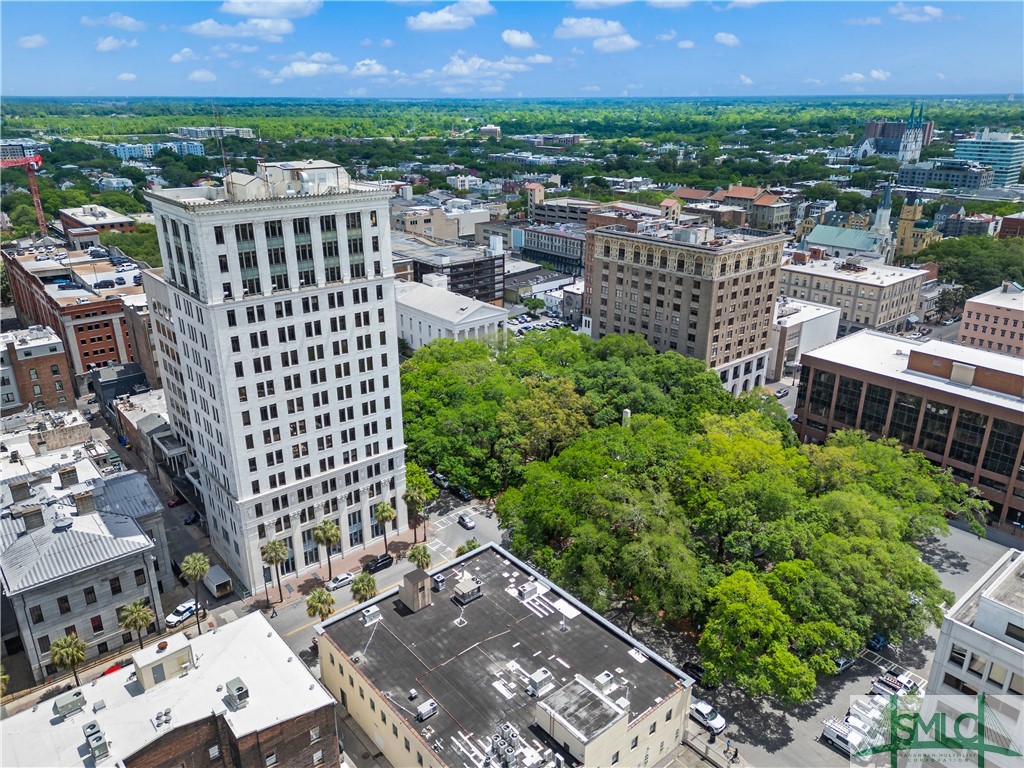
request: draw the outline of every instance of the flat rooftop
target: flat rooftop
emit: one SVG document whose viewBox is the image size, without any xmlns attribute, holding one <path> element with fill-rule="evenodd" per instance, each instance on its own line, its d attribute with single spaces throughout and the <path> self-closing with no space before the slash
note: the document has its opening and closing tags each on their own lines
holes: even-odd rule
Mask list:
<svg viewBox="0 0 1024 768">
<path fill-rule="evenodd" d="M 598 228 L 590 231 L 605 234 L 612 234 L 628 239 L 635 239 L 680 247 L 693 248 L 715 252 L 746 248 L 752 245 L 773 242 L 784 242 L 790 239 L 790 235 L 743 228 L 738 229 L 710 227 L 691 227 L 680 225 L 672 225 L 653 230 L 647 229 L 641 232 L 630 232 L 620 225 L 612 225 Z M 713 231 L 713 239 L 705 242 L 691 242 L 677 238 L 675 232 L 705 229 Z"/>
<path fill-rule="evenodd" d="M 19 352 L 23 349 L 28 350 L 43 346 L 56 345 L 62 345 L 63 343 L 59 336 L 48 326 L 32 326 L 29 328 L 0 333 L 0 345 L 14 344 Z"/>
<path fill-rule="evenodd" d="M 927 274 L 924 270 L 885 265 L 871 261 L 861 265 L 865 269 L 859 270 L 841 268 L 843 260 L 817 259 L 804 263 L 789 263 L 782 267 L 782 271 L 796 274 L 852 282 L 867 285 L 889 286 Z"/>
<path fill-rule="evenodd" d="M 46 294 L 59 306 L 69 306 L 97 301 L 144 295 L 144 288 L 133 284 L 134 276 L 139 273 L 137 268 L 120 272 L 105 258 L 92 258 L 84 251 L 57 250 L 48 254 L 25 254 L 21 256 L 13 256 L 29 274 L 37 278 Z M 105 280 L 115 281 L 114 288 L 94 288 L 95 284 Z M 60 284 L 69 282 L 77 283 L 77 287 L 70 289 L 61 289 Z M 115 284 L 118 278 L 124 279 L 124 285 Z"/>
<path fill-rule="evenodd" d="M 785 304 L 777 304 L 775 324 L 782 327 L 790 327 L 828 315 L 840 313 L 840 308 L 809 302 L 787 299 Z"/>
<path fill-rule="evenodd" d="M 978 387 L 959 384 L 942 377 L 928 375 L 908 368 L 910 353 L 915 350 L 980 368 L 984 368 L 1019 377 L 1022 373 L 1020 360 L 1006 355 L 938 340 L 912 340 L 871 330 L 862 330 L 804 354 L 805 360 L 818 359 L 855 369 L 882 375 L 894 379 L 927 387 L 937 392 L 946 393 L 954 402 L 958 399 L 974 400 L 1002 407 L 1020 409 L 1024 404 L 1024 393 L 1016 397 Z"/>
<path fill-rule="evenodd" d="M 392 230 L 391 237 L 393 254 L 397 257 L 410 258 L 437 266 L 442 266 L 452 263 L 470 262 L 492 257 L 486 255 L 484 247 L 465 247 L 452 243 L 440 244 L 424 237 Z"/>
<path fill-rule="evenodd" d="M 2 765 L 12 766 L 52 766 L 94 768 L 96 764 L 87 747 L 81 726 L 95 720 L 109 744 L 110 754 L 101 764 L 117 765 L 166 736 L 171 730 L 187 732 L 188 725 L 220 712 L 237 738 L 335 703 L 333 699 L 259 612 L 243 617 L 186 642 L 180 633 L 167 639 L 175 645 L 162 652 L 166 656 L 190 643 L 194 666 L 186 676 L 170 678 L 145 690 L 137 679 L 134 666 L 124 667 L 79 689 L 85 696 L 85 709 L 71 717 L 54 717 L 52 700 L 3 720 L 0 725 Z M 247 706 L 238 710 L 229 707 L 225 684 L 238 676 L 250 692 Z M 141 663 L 152 662 L 156 643 L 132 656 Z M 156 725 L 155 714 L 169 710 L 174 727 Z"/>
<path fill-rule="evenodd" d="M 1024 555 L 1020 552 L 1015 552 L 1011 550 L 978 582 L 949 611 L 950 618 L 963 624 L 973 625 L 982 599 L 986 599 L 1018 611 L 1024 606 Z"/>
<path fill-rule="evenodd" d="M 89 204 L 78 208 L 60 209 L 59 213 L 75 219 L 85 226 L 134 224 L 134 218 L 119 213 L 103 206 Z"/>
<path fill-rule="evenodd" d="M 1016 283 L 1010 283 L 1006 286 L 1001 286 L 968 299 L 968 303 L 982 304 L 988 307 L 994 307 L 1020 312 L 1024 318 L 1024 287 Z"/>
<path fill-rule="evenodd" d="M 693 685 L 690 678 L 495 545 L 490 544 L 430 573 L 446 576 L 446 589 L 432 592 L 432 604 L 413 614 L 403 605 L 394 589 L 339 615 L 318 628 L 351 659 L 358 656 L 357 669 L 417 731 L 431 727 L 430 743 L 448 765 L 460 765 L 463 759 L 455 745 L 470 739 L 487 737 L 502 723 L 509 722 L 541 752 L 544 748 L 531 728 L 536 701 L 560 703 L 559 692 L 581 677 L 591 682 L 606 672 L 612 686 L 601 689 L 634 720 L 672 694 L 681 685 Z M 452 599 L 456 583 L 463 572 L 483 594 L 463 607 Z M 582 705 L 576 713 L 597 728 L 607 714 L 603 707 Z M 415 707 L 428 699 L 436 700 L 439 711 L 423 725 L 415 719 Z M 530 677 L 542 670 L 549 672 L 537 698 L 525 693 Z M 374 605 L 380 609 L 382 620 L 364 627 L 360 611 Z M 408 701 L 408 691 L 414 688 L 420 693 L 416 701 Z M 518 587 L 537 592 L 521 596 Z"/>
</svg>

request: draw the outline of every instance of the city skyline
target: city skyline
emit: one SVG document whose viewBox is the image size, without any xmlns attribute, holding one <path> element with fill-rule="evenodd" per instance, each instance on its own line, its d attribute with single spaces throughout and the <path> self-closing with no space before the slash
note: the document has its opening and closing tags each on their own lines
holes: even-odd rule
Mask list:
<svg viewBox="0 0 1024 768">
<path fill-rule="evenodd" d="M 224 2 L 48 3 L 5 2 L 0 10 L 3 46 L 3 96 L 125 96 L 389 98 L 725 97 L 998 94 L 1024 91 L 1024 78 L 1019 67 L 1024 7 L 1020 3 L 790 2 L 717 2 L 586 0 L 571 2 L 509 2 L 478 0 L 447 2 L 334 2 L 319 0 L 228 0 Z"/>
</svg>

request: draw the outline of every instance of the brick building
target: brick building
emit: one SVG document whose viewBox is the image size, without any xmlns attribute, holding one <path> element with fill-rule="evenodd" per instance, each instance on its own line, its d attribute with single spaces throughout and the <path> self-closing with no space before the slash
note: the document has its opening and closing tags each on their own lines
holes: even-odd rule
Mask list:
<svg viewBox="0 0 1024 768">
<path fill-rule="evenodd" d="M 66 236 L 69 230 L 92 228 L 99 233 L 112 231 L 127 232 L 135 232 L 136 221 L 130 217 L 98 205 L 87 205 L 79 208 L 59 209 L 59 217 Z"/>
<path fill-rule="evenodd" d="M 130 768 L 165 766 L 213 766 L 235 768 L 246 766 L 303 766 L 335 768 L 341 764 L 333 700 L 260 613 L 247 615 L 191 640 L 183 633 L 174 634 L 133 653 L 130 664 L 35 708 L 4 719 L 0 727 L 2 764 L 25 766 L 120 765 Z"/>
<path fill-rule="evenodd" d="M 960 344 L 1024 358 L 1024 285 L 1010 281 L 1004 281 L 1000 287 L 974 297 L 967 301 L 960 329 Z"/>
<path fill-rule="evenodd" d="M 62 341 L 52 328 L 32 325 L 29 329 L 0 334 L 0 411 L 5 415 L 23 410 L 30 405 L 37 408 L 56 409 L 66 409 L 73 406 L 74 398 L 72 382 Z"/>
<path fill-rule="evenodd" d="M 800 418 L 795 426 L 803 442 L 822 442 L 833 430 L 857 428 L 876 436 L 893 438 L 951 472 L 954 478 L 976 488 L 994 506 L 990 522 L 1020 535 L 1024 528 L 1024 451 L 1024 372 L 1019 359 L 936 340 L 916 341 L 865 330 L 803 355 L 795 413 Z"/>
</svg>

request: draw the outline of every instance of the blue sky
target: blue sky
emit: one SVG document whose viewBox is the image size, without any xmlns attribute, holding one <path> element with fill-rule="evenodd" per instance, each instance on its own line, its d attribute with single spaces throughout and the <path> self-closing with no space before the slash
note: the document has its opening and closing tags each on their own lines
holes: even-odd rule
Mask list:
<svg viewBox="0 0 1024 768">
<path fill-rule="evenodd" d="M 5 0 L 0 4 L 3 48 L 0 94 L 10 96 L 614 97 L 1008 93 L 1024 91 L 1024 2 L 777 2 L 748 0 L 715 2 L 584 0 L 574 2 L 475 0 L 448 2 L 346 2 L 342 0 L 222 0 L 218 2 L 24 2 Z"/>
</svg>

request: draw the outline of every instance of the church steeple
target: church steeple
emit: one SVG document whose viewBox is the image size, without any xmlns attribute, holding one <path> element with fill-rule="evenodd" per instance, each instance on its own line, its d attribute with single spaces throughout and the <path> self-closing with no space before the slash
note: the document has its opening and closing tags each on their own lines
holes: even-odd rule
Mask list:
<svg viewBox="0 0 1024 768">
<path fill-rule="evenodd" d="M 891 183 L 886 183 L 883 193 L 882 199 L 876 211 L 875 218 L 870 231 L 881 234 L 891 234 L 890 220 L 892 205 L 892 187 Z"/>
</svg>

